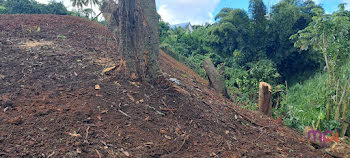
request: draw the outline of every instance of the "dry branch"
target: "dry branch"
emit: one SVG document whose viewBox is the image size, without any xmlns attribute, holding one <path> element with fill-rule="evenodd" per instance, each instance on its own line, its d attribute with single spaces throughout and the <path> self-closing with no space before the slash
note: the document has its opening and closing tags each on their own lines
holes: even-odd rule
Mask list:
<svg viewBox="0 0 350 158">
<path fill-rule="evenodd" d="M 96 148 L 95 150 L 99 158 L 103 158 L 102 157 L 100 153 Z"/>
</svg>

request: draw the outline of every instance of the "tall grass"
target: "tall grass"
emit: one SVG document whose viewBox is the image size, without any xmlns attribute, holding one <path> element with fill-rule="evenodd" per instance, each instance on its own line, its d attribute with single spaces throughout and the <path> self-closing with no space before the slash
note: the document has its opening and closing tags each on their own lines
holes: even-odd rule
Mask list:
<svg viewBox="0 0 350 158">
<path fill-rule="evenodd" d="M 323 71 L 317 73 L 313 76 L 303 82 L 297 83 L 290 87 L 288 91 L 288 95 L 285 95 L 283 100 L 281 109 L 277 110 L 275 114 L 284 116 L 284 121 L 286 125 L 301 130 L 303 130 L 305 126 L 312 126 L 317 128 L 321 130 L 339 130 L 341 122 L 334 120 L 334 112 L 332 112 L 328 120 L 326 118 L 326 108 L 327 104 L 331 104 L 331 111 L 335 111 L 335 107 L 336 106 L 332 105 L 332 100 L 335 99 L 336 90 L 335 86 L 331 87 L 329 86 L 328 73 Z M 340 85 L 344 85 L 347 79 L 350 74 L 350 62 L 348 62 L 342 66 L 339 73 L 340 79 Z M 348 86 L 346 100 L 350 99 L 349 95 L 350 91 Z M 347 115 L 347 119 L 349 122 L 350 115 L 350 111 L 348 107 Z M 339 93 L 344 90 L 339 90 L 337 95 L 341 95 Z"/>
</svg>

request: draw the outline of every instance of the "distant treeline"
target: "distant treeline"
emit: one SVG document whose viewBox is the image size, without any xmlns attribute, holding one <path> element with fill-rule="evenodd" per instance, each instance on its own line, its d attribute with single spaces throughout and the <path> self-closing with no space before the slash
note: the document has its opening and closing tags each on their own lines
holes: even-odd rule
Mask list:
<svg viewBox="0 0 350 158">
<path fill-rule="evenodd" d="M 60 2 L 51 1 L 49 4 L 43 4 L 39 3 L 34 0 L 0 0 L 0 14 L 47 14 L 66 15 L 71 15 L 75 13 L 68 11 L 66 7 Z"/>
<path fill-rule="evenodd" d="M 94 11 L 90 8 L 82 9 L 81 7 L 77 9 L 79 10 L 73 11 L 68 11 L 68 10 L 65 5 L 61 2 L 51 1 L 47 4 L 41 4 L 34 0 L 0 0 L 0 14 L 46 14 L 65 15 L 69 15 L 82 17 L 86 18 L 93 17 L 90 15 L 95 15 Z"/>
</svg>

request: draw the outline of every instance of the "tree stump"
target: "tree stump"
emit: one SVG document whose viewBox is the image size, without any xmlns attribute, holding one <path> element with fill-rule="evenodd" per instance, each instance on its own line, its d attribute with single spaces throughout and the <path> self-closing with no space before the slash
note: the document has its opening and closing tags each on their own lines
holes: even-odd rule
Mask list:
<svg viewBox="0 0 350 158">
<path fill-rule="evenodd" d="M 227 90 L 225 84 L 225 83 L 222 77 L 219 73 L 210 59 L 208 57 L 203 63 L 203 68 L 205 69 L 207 77 L 208 77 L 209 82 L 209 86 L 213 88 L 219 93 L 223 95 L 224 97 L 229 98 L 230 98 L 227 92 Z"/>
<path fill-rule="evenodd" d="M 272 107 L 271 100 L 271 87 L 268 83 L 264 82 L 260 82 L 259 87 L 259 111 L 268 116 L 272 116 L 272 110 L 271 112 Z"/>
</svg>

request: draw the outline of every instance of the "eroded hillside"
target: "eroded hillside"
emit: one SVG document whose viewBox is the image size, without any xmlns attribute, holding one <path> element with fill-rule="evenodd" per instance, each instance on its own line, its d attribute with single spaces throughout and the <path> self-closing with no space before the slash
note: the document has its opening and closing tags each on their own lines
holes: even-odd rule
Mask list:
<svg viewBox="0 0 350 158">
<path fill-rule="evenodd" d="M 309 146 L 299 134 L 284 126 L 279 122 L 261 115 L 256 112 L 252 112 L 233 105 L 230 101 L 216 95 L 212 89 L 207 88 L 207 81 L 201 78 L 191 70 L 176 61 L 161 51 L 160 56 L 160 63 L 165 79 L 160 79 L 156 86 L 128 81 L 123 78 L 124 65 L 119 55 L 113 36 L 104 26 L 77 17 L 46 15 L 0 15 L 0 108 L 0 157 L 232 157 L 329 157 L 329 156 Z M 180 81 L 180 85 L 173 84 L 168 78 L 175 78 Z"/>
</svg>

